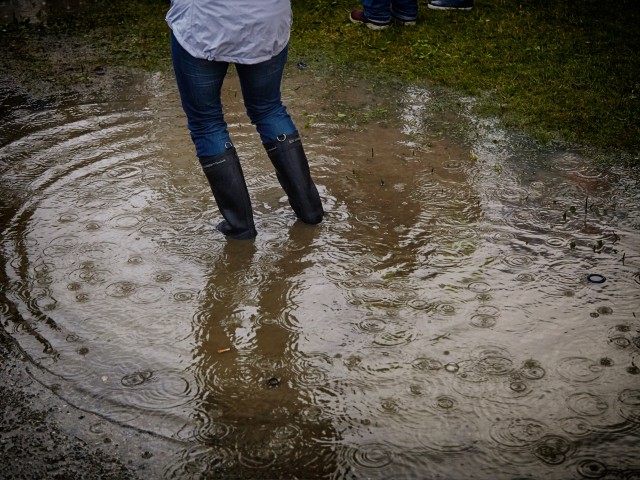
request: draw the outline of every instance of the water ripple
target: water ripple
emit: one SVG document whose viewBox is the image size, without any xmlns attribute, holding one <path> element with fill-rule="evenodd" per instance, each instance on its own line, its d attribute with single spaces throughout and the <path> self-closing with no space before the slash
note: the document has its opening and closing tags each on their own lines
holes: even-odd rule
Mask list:
<svg viewBox="0 0 640 480">
<path fill-rule="evenodd" d="M 559 375 L 564 379 L 568 381 L 579 382 L 581 383 L 592 382 L 599 378 L 604 373 L 604 368 L 600 363 L 584 357 L 567 357 L 560 360 L 556 368 Z"/>
</svg>

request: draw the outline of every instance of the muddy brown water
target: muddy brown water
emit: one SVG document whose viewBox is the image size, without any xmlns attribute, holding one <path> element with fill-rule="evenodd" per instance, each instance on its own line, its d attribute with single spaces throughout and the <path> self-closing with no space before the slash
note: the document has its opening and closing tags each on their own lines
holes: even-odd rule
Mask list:
<svg viewBox="0 0 640 480">
<path fill-rule="evenodd" d="M 300 129 L 326 211 L 324 224 L 312 228 L 296 222 L 255 132 L 243 111 L 237 80 L 231 74 L 225 87 L 226 116 L 249 183 L 259 235 L 254 242 L 227 242 L 213 227 L 219 215 L 194 155 L 172 78 L 157 73 L 108 102 L 25 102 L 7 88 L 1 93 L 0 150 L 3 279 L 0 313 L 3 327 L 28 356 L 31 376 L 67 402 L 104 419 L 93 427 L 97 439 L 108 423 L 166 438 L 170 447 L 154 460 L 165 478 L 579 478 L 628 478 L 639 475 L 640 395 L 640 204 L 638 183 L 623 170 L 600 172 L 576 152 L 545 149 L 467 114 L 433 113 L 434 92 L 416 87 L 403 88 L 384 100 L 360 81 L 340 83 L 309 71 L 291 71 L 285 81 L 284 98 Z M 605 282 L 589 281 L 595 273 Z"/>
</svg>

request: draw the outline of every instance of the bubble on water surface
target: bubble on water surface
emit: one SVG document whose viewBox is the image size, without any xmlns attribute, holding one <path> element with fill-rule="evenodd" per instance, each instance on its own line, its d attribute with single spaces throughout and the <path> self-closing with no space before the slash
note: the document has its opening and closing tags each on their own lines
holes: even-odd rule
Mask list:
<svg viewBox="0 0 640 480">
<path fill-rule="evenodd" d="M 180 290 L 182 291 L 178 291 L 173 294 L 173 299 L 178 302 L 186 302 L 190 301 L 196 297 L 197 293 L 196 291 L 184 290 Z"/>
<path fill-rule="evenodd" d="M 617 402 L 620 413 L 624 418 L 637 424 L 640 424 L 640 389 L 625 389 L 618 395 Z"/>
<path fill-rule="evenodd" d="M 167 463 L 164 473 L 164 478 L 200 478 L 214 475 L 218 472 L 223 477 L 227 469 L 234 467 L 236 462 L 236 454 L 228 447 L 217 445 L 213 445 L 209 442 L 190 444 L 179 453 L 179 457 Z"/>
<path fill-rule="evenodd" d="M 140 175 L 142 172 L 142 168 L 138 166 L 134 165 L 125 165 L 123 166 L 118 166 L 109 170 L 108 170 L 107 174 L 110 178 L 122 180 L 131 178 Z"/>
<path fill-rule="evenodd" d="M 110 222 L 113 227 L 120 229 L 132 229 L 138 226 L 143 220 L 140 216 L 133 214 L 120 214 L 111 218 Z"/>
<path fill-rule="evenodd" d="M 72 282 L 80 284 L 97 285 L 105 283 L 112 273 L 107 270 L 90 267 L 82 267 L 71 272 L 69 277 Z"/>
<path fill-rule="evenodd" d="M 477 282 L 473 282 L 468 285 L 468 289 L 473 292 L 478 293 L 484 293 L 488 292 L 492 290 L 492 288 L 488 283 L 479 281 Z"/>
<path fill-rule="evenodd" d="M 567 458 L 569 456 L 572 449 L 572 443 L 567 439 L 561 436 L 555 435 L 547 435 L 536 443 L 533 448 L 533 452 L 535 456 L 546 464 L 555 465 L 563 463 Z"/>
<path fill-rule="evenodd" d="M 58 218 L 59 221 L 63 223 L 69 223 L 77 221 L 79 217 L 77 214 L 73 213 L 62 213 Z"/>
<path fill-rule="evenodd" d="M 413 298 L 415 299 L 411 299 L 408 303 L 408 306 L 416 310 L 427 310 L 431 308 L 431 303 L 426 300 Z"/>
<path fill-rule="evenodd" d="M 125 387 L 132 387 L 137 386 L 150 381 L 153 376 L 153 372 L 149 370 L 130 373 L 122 377 L 121 382 Z"/>
<path fill-rule="evenodd" d="M 93 242 L 91 243 L 85 243 L 80 245 L 77 249 L 77 254 L 92 260 L 103 260 L 108 259 L 112 261 L 116 255 L 118 248 L 116 244 L 105 242 Z"/>
<path fill-rule="evenodd" d="M 579 462 L 576 469 L 579 475 L 584 478 L 591 479 L 598 479 L 604 477 L 607 473 L 607 468 L 605 464 L 596 460 L 590 459 L 592 460 L 584 460 Z"/>
<path fill-rule="evenodd" d="M 479 371 L 492 375 L 503 375 L 507 374 L 513 370 L 513 361 L 510 354 L 507 349 L 496 346 L 479 346 L 472 353 L 472 357 L 476 359 L 474 365 Z"/>
<path fill-rule="evenodd" d="M 356 324 L 359 330 L 365 333 L 376 333 L 380 332 L 384 330 L 386 326 L 386 322 L 384 320 L 377 318 L 368 318 Z"/>
<path fill-rule="evenodd" d="M 525 382 L 517 380 L 513 381 L 509 381 L 509 388 L 513 391 L 517 393 L 522 393 L 526 392 L 529 387 L 528 386 Z"/>
<path fill-rule="evenodd" d="M 445 318 L 453 316 L 456 312 L 456 308 L 454 304 L 444 302 L 440 301 L 435 301 L 437 302 L 433 303 L 429 313 L 437 318 Z"/>
<path fill-rule="evenodd" d="M 527 255 L 521 254 L 510 254 L 502 257 L 501 259 L 504 264 L 510 267 L 519 269 L 523 268 L 527 268 L 533 264 L 533 258 Z"/>
<path fill-rule="evenodd" d="M 632 342 L 631 341 L 630 339 L 623 335 L 614 335 L 610 337 L 609 337 L 608 341 L 617 348 L 624 349 L 630 346 Z"/>
<path fill-rule="evenodd" d="M 523 376 L 528 379 L 534 380 L 538 380 L 544 377 L 546 373 L 545 369 L 541 365 L 538 361 L 531 359 L 524 362 L 523 366 L 520 368 L 519 373 Z"/>
<path fill-rule="evenodd" d="M 536 279 L 535 275 L 534 275 L 530 273 L 521 273 L 516 276 L 516 280 L 520 282 L 526 282 L 526 283 L 530 282 L 534 282 Z"/>
<path fill-rule="evenodd" d="M 437 407 L 440 409 L 445 410 L 447 411 L 455 408 L 457 404 L 457 402 L 454 398 L 449 396 L 444 395 L 436 398 L 435 402 Z"/>
<path fill-rule="evenodd" d="M 387 327 L 387 330 L 377 334 L 373 340 L 373 344 L 377 346 L 388 347 L 403 345 L 411 343 L 415 337 L 415 333 L 411 332 L 405 327 L 396 326 L 392 328 Z"/>
<path fill-rule="evenodd" d="M 456 227 L 452 227 L 448 228 L 444 234 L 446 238 L 457 240 L 467 240 L 477 238 L 479 237 L 478 231 L 475 228 L 467 226 L 460 226 Z"/>
<path fill-rule="evenodd" d="M 562 238 L 558 237 L 549 237 L 545 239 L 545 244 L 551 247 L 556 248 L 561 248 L 565 246 L 566 244 L 566 240 Z"/>
<path fill-rule="evenodd" d="M 548 426 L 544 423 L 538 420 L 530 418 L 515 418 L 517 419 L 502 420 L 496 423 L 491 427 L 490 436 L 494 441 L 500 445 L 508 447 L 518 447 L 530 445 L 539 440 L 548 432 Z"/>
<path fill-rule="evenodd" d="M 460 367 L 457 363 L 447 363 L 444 367 L 445 370 L 450 373 L 456 373 L 459 371 Z"/>
<path fill-rule="evenodd" d="M 253 445 L 243 445 L 243 448 L 238 453 L 238 459 L 240 464 L 251 469 L 265 469 L 276 463 L 278 455 L 268 444 L 255 444 Z"/>
<path fill-rule="evenodd" d="M 586 418 L 582 417 L 566 417 L 559 420 L 559 424 L 562 430 L 569 435 L 573 437 L 581 437 L 589 435 L 593 432 L 593 427 L 591 423 Z"/>
<path fill-rule="evenodd" d="M 480 328 L 491 328 L 495 326 L 497 322 L 496 316 L 481 314 L 476 314 L 471 317 L 470 324 L 475 327 Z"/>
<path fill-rule="evenodd" d="M 426 427 L 420 429 L 416 434 L 418 442 L 423 446 L 431 450 L 441 453 L 459 453 L 473 448 L 480 439 L 480 433 L 477 425 L 471 422 L 468 417 L 464 418 L 446 415 L 435 417 L 431 417 L 426 422 Z"/>
<path fill-rule="evenodd" d="M 369 443 L 371 444 L 366 444 L 348 448 L 345 455 L 348 462 L 356 469 L 360 468 L 371 469 L 380 469 L 392 463 L 394 455 L 391 449 L 383 444 L 375 443 Z"/>
<path fill-rule="evenodd" d="M 379 411 L 384 414 L 394 414 L 399 412 L 401 407 L 397 399 L 393 398 L 387 398 L 381 400 L 380 404 Z"/>
<path fill-rule="evenodd" d="M 600 416 L 608 410 L 609 406 L 603 398 L 594 394 L 586 392 L 579 392 L 569 395 L 566 400 L 566 403 L 569 409 L 579 415 L 591 417 L 592 416 Z"/>
<path fill-rule="evenodd" d="M 568 381 L 581 382 L 592 382 L 599 378 L 603 373 L 603 367 L 597 362 L 588 358 L 582 357 L 567 357 L 560 360 L 556 368 L 559 375 L 564 379 Z"/>
<path fill-rule="evenodd" d="M 118 281 L 107 286 L 106 291 L 107 295 L 117 298 L 124 298 L 133 295 L 136 291 L 138 287 L 136 283 L 128 281 Z"/>
<path fill-rule="evenodd" d="M 439 370 L 443 368 L 443 364 L 438 360 L 433 358 L 425 357 L 419 357 L 412 361 L 412 368 L 423 371 L 432 371 Z"/>
<path fill-rule="evenodd" d="M 131 299 L 134 303 L 143 304 L 148 304 L 157 302 L 162 299 L 165 295 L 165 290 L 159 286 L 153 285 L 140 285 L 135 287 L 135 291 L 130 294 Z"/>
<path fill-rule="evenodd" d="M 153 277 L 156 282 L 164 283 L 169 282 L 173 279 L 173 273 L 168 271 L 160 271 L 154 273 Z"/>
</svg>

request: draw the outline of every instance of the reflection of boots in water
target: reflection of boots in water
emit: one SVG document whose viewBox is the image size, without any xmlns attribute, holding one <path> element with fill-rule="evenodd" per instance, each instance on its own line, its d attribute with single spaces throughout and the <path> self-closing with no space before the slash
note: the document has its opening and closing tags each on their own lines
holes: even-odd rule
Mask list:
<svg viewBox="0 0 640 480">
<path fill-rule="evenodd" d="M 275 168 L 278 180 L 286 193 L 290 204 L 299 219 L 308 224 L 317 224 L 321 222 L 323 217 L 323 209 L 317 189 L 311 178 L 307 159 L 298 133 L 287 135 L 283 135 L 273 142 L 264 145 L 270 159 Z"/>
<path fill-rule="evenodd" d="M 225 219 L 215 227 L 223 234 L 235 239 L 253 239 L 257 234 L 254 224 L 251 202 L 240 163 L 235 148 L 231 147 L 224 152 L 212 157 L 203 157 L 199 158 L 201 165 L 210 185 L 219 210 Z"/>
</svg>

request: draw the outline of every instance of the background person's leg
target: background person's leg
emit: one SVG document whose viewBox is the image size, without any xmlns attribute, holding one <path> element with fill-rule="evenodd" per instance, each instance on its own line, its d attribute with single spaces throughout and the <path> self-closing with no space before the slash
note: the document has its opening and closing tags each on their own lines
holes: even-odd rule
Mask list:
<svg viewBox="0 0 640 480">
<path fill-rule="evenodd" d="M 378 22 L 383 22 L 388 23 L 390 20 L 390 0 L 362 0 L 362 6 L 364 10 L 364 16 L 369 19 Z"/>
<path fill-rule="evenodd" d="M 392 0 L 391 5 L 391 13 L 393 17 L 403 23 L 408 25 L 412 25 L 415 21 L 417 17 L 418 13 L 418 4 L 417 0 Z"/>
</svg>

